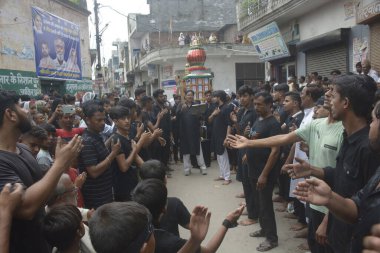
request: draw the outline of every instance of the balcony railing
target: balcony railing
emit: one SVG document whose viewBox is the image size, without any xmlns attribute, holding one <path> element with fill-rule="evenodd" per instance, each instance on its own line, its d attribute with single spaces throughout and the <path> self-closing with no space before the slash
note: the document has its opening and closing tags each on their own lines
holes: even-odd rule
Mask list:
<svg viewBox="0 0 380 253">
<path fill-rule="evenodd" d="M 240 2 L 239 9 L 239 19 L 240 29 L 244 28 L 245 27 L 275 10 L 294 0 L 243 0 Z"/>
</svg>

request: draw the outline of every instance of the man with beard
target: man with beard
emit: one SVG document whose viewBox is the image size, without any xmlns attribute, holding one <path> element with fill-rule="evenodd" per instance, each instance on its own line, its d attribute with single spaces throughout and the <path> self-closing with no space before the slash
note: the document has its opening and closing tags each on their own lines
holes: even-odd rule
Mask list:
<svg viewBox="0 0 380 253">
<path fill-rule="evenodd" d="M 315 178 L 309 179 L 299 183 L 294 193 L 302 201 L 306 201 L 318 205 L 325 205 L 333 215 L 348 224 L 353 224 L 354 226 L 350 244 L 349 251 L 344 252 L 362 252 L 363 248 L 363 240 L 364 236 L 370 235 L 372 226 L 380 222 L 380 217 L 379 213 L 380 209 L 379 193 L 380 177 L 380 167 L 376 172 L 361 190 L 357 192 L 354 196 L 345 198 L 338 194 L 332 191 L 329 185 L 323 181 Z M 376 155 L 379 155 L 380 149 L 380 103 L 377 103 L 372 113 L 372 121 L 368 135 L 369 139 L 369 146 Z M 364 240 L 364 245 L 368 250 L 368 252 L 379 252 L 377 251 L 370 251 L 378 247 L 378 243 L 375 237 L 369 237 Z M 373 168 L 360 168 L 366 170 Z M 372 231 L 377 231 L 376 226 Z"/>
<path fill-rule="evenodd" d="M 80 151 L 81 147 L 81 142 L 80 138 L 76 136 L 69 144 L 63 147 L 59 138 L 56 150 L 56 160 L 48 172 L 43 176 L 39 166 L 30 151 L 17 142 L 21 134 L 28 132 L 31 128 L 31 122 L 27 119 L 27 114 L 21 107 L 19 103 L 19 97 L 16 93 L 7 91 L 0 91 L 0 189 L 2 189 L 6 183 L 22 183 L 26 189 L 21 203 L 16 209 L 13 221 L 10 242 L 10 252 L 30 252 L 31 248 L 34 252 L 49 252 L 47 245 L 41 234 L 39 221 L 44 214 L 44 207 L 51 193 L 54 189 L 60 177 Z"/>
<path fill-rule="evenodd" d="M 157 118 L 161 117 L 158 127 L 162 130 L 162 136 L 165 140 L 165 145 L 161 145 L 158 141 L 152 143 L 153 150 L 152 154 L 152 158 L 160 161 L 167 166 L 168 164 L 170 153 L 170 144 L 173 137 L 171 131 L 172 130 L 171 125 L 171 119 L 170 110 L 165 103 L 166 101 L 164 94 L 164 90 L 160 89 L 154 90 L 153 96 L 155 100 L 155 103 L 153 107 L 153 124 L 156 124 Z"/>
<path fill-rule="evenodd" d="M 194 104 L 194 92 L 191 90 L 187 90 L 185 93 L 185 99 L 184 103 L 178 106 L 177 113 L 177 119 L 179 123 L 180 146 L 183 156 L 184 172 L 185 176 L 189 176 L 191 172 L 191 168 L 190 155 L 196 155 L 197 162 L 201 169 L 201 173 L 206 176 L 207 172 L 206 167 L 204 160 L 201 144 L 200 133 L 200 121 L 198 115 L 192 113 L 191 109 Z"/>
<path fill-rule="evenodd" d="M 39 65 L 39 68 L 54 68 L 55 66 L 52 58 L 50 57 L 49 52 L 49 47 L 47 42 L 42 42 L 41 45 L 41 57 Z"/>
<path fill-rule="evenodd" d="M 59 38 L 59 37 L 54 40 L 54 45 L 56 53 L 56 59 L 53 60 L 54 67 L 58 70 L 63 70 L 65 69 L 67 64 L 65 60 L 64 59 L 65 47 L 65 43 L 62 38 Z"/>
</svg>

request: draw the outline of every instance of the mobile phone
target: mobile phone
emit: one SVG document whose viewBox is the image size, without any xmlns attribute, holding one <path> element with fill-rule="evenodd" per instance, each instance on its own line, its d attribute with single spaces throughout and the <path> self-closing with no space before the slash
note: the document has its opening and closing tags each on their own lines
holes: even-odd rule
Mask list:
<svg viewBox="0 0 380 253">
<path fill-rule="evenodd" d="M 73 105 L 62 105 L 62 110 L 63 114 L 74 114 L 75 112 L 75 106 Z"/>
</svg>

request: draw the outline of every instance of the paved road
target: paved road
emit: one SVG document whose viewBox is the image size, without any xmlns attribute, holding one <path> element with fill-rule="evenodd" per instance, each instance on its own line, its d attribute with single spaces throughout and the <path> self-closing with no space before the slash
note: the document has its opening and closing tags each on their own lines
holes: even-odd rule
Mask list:
<svg viewBox="0 0 380 253">
<path fill-rule="evenodd" d="M 203 244 L 205 245 L 220 226 L 227 213 L 235 209 L 242 200 L 234 197 L 243 190 L 241 184 L 235 180 L 228 186 L 221 185 L 221 181 L 217 182 L 212 180 L 218 176 L 218 169 L 217 162 L 213 161 L 211 166 L 208 170 L 208 175 L 202 176 L 198 169 L 192 169 L 192 174 L 185 177 L 183 173 L 182 164 L 170 166 L 176 170 L 172 172 L 172 177 L 168 181 L 168 192 L 169 196 L 179 197 L 187 207 L 191 211 L 194 206 L 198 204 L 203 205 L 208 207 L 212 214 L 211 219 L 211 223 L 208 234 Z M 249 237 L 249 233 L 259 229 L 259 225 L 255 224 L 247 227 L 239 226 L 229 230 L 218 252 L 223 253 L 234 253 L 257 252 L 256 248 L 263 239 L 261 238 L 253 238 Z M 276 217 L 279 240 L 279 246 L 268 252 L 275 253 L 300 253 L 304 252 L 296 248 L 298 245 L 304 242 L 302 239 L 293 239 L 294 232 L 289 230 L 290 225 L 296 221 L 281 217 L 285 214 L 276 212 Z M 188 231 L 181 228 L 180 233 L 182 238 L 188 239 L 189 235 Z M 243 219 L 247 216 L 242 216 Z"/>
</svg>

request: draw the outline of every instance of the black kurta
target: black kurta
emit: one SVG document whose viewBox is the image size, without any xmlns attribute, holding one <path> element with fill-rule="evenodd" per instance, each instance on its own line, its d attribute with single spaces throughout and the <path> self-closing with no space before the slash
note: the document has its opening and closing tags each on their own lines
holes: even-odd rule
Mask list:
<svg viewBox="0 0 380 253">
<path fill-rule="evenodd" d="M 222 104 L 224 105 L 219 106 L 220 112 L 213 120 L 213 126 L 211 142 L 211 150 L 215 152 L 218 155 L 222 155 L 224 152 L 225 148 L 223 145 L 224 141 L 226 137 L 227 131 L 228 126 L 231 125 L 230 116 L 231 111 L 232 113 L 233 107 L 229 104 Z"/>
<path fill-rule="evenodd" d="M 186 108 L 182 109 L 182 105 L 179 105 L 177 109 L 177 120 L 179 123 L 179 127 L 180 145 L 182 154 L 199 155 L 200 153 L 200 117 L 191 113 L 191 107 L 187 106 Z"/>
</svg>

